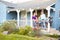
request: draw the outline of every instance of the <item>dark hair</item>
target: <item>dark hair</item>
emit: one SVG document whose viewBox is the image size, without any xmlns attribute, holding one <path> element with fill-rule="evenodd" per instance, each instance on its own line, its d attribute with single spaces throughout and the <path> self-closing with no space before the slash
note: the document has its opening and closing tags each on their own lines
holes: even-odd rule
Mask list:
<svg viewBox="0 0 60 40">
<path fill-rule="evenodd" d="M 33 14 L 36 12 L 34 9 Z"/>
</svg>

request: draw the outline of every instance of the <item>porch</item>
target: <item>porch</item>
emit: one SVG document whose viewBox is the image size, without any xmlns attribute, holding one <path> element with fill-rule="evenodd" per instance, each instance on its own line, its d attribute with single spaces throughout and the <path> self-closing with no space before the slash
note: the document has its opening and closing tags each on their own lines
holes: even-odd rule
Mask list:
<svg viewBox="0 0 60 40">
<path fill-rule="evenodd" d="M 24 26 L 28 25 L 32 27 L 33 27 L 32 17 L 33 13 L 34 10 L 37 12 L 38 16 L 39 17 L 41 13 L 41 10 L 44 10 L 44 12 L 46 16 L 48 19 L 47 20 L 49 21 L 50 14 L 51 8 L 53 10 L 55 10 L 50 7 L 45 8 L 47 9 L 30 9 L 26 10 L 27 9 L 20 10 L 16 9 L 18 10 L 14 9 L 12 9 L 8 10 L 7 16 L 6 20 L 8 21 L 9 20 L 16 20 L 17 25 L 18 29 L 20 26 Z M 48 22 L 47 29 L 48 33 L 50 30 L 50 23 Z M 48 8 L 49 8 L 49 9 L 48 10 Z"/>
</svg>

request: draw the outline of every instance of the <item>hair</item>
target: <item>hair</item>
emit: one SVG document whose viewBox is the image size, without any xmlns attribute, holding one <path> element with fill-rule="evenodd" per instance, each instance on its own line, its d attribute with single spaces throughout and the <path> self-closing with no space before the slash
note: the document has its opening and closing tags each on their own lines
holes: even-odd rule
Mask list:
<svg viewBox="0 0 60 40">
<path fill-rule="evenodd" d="M 36 12 L 34 9 L 33 14 Z"/>
</svg>

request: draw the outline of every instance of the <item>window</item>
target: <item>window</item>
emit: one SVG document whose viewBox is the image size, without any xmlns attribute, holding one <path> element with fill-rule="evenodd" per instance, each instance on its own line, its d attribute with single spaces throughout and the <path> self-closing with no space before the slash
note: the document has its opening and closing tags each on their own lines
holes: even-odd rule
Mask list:
<svg viewBox="0 0 60 40">
<path fill-rule="evenodd" d="M 30 12 L 27 12 L 27 20 L 30 20 L 31 17 Z"/>
<path fill-rule="evenodd" d="M 29 12 L 27 12 L 27 25 L 30 25 L 31 23 L 31 13 Z"/>
<path fill-rule="evenodd" d="M 59 19 L 60 17 L 60 9 L 59 11 Z"/>
</svg>

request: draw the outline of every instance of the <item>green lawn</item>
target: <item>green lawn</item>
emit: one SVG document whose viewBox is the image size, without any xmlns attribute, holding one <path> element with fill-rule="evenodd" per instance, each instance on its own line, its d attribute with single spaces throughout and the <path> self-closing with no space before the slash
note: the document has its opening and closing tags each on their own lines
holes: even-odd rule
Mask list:
<svg viewBox="0 0 60 40">
<path fill-rule="evenodd" d="M 22 35 L 14 34 L 4 35 L 0 34 L 0 40 L 48 40 L 52 38 L 50 37 L 44 36 L 38 37 L 40 38 L 36 37 L 31 37 Z M 54 38 L 52 39 L 56 40 L 58 39 Z"/>
</svg>

